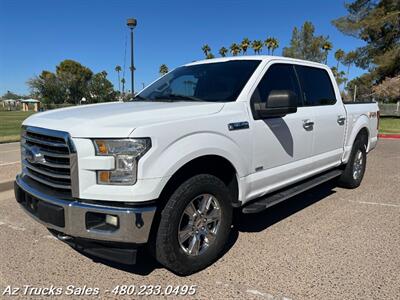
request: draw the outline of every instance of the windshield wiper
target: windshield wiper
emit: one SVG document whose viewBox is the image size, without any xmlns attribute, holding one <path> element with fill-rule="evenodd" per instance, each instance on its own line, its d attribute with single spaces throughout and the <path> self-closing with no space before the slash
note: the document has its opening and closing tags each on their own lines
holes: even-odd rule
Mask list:
<svg viewBox="0 0 400 300">
<path fill-rule="evenodd" d="M 150 101 L 152 100 L 139 95 L 136 96 L 132 99 L 137 101 L 138 100 Z"/>
<path fill-rule="evenodd" d="M 202 99 L 196 97 L 183 95 L 177 94 L 169 94 L 167 95 L 159 96 L 155 97 L 155 99 L 160 100 L 170 100 L 171 102 L 174 101 L 206 101 Z"/>
</svg>

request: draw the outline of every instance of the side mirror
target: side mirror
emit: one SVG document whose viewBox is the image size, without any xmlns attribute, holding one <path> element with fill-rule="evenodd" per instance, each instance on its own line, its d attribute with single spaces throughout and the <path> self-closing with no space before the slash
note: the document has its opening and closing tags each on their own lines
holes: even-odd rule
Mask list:
<svg viewBox="0 0 400 300">
<path fill-rule="evenodd" d="M 298 99 L 297 95 L 293 92 L 288 90 L 272 90 L 270 93 L 266 102 L 254 103 L 254 108 L 256 113 L 259 118 L 278 117 L 282 117 L 288 114 L 297 112 L 297 107 Z"/>
</svg>

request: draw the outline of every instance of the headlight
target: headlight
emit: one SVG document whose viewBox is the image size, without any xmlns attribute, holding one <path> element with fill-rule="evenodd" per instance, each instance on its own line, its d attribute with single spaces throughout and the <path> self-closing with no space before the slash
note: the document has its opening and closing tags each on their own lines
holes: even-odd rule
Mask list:
<svg viewBox="0 0 400 300">
<path fill-rule="evenodd" d="M 136 183 L 137 177 L 137 163 L 140 157 L 146 153 L 151 146 L 151 142 L 150 138 L 140 138 L 136 139 L 102 139 L 94 140 L 94 143 L 96 151 L 96 155 L 105 156 L 114 156 L 115 160 L 115 169 L 110 171 L 97 171 L 97 182 L 100 184 L 111 184 L 132 185 Z"/>
</svg>

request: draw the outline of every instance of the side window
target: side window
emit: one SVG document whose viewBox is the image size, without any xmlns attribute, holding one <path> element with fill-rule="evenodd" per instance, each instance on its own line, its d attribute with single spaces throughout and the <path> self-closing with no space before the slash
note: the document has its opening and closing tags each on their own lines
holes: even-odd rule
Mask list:
<svg viewBox="0 0 400 300">
<path fill-rule="evenodd" d="M 303 94 L 304 101 L 306 106 L 332 105 L 336 103 L 336 98 L 332 84 L 329 76 L 326 70 L 318 68 L 304 66 L 300 66 L 296 65 L 295 67 L 298 75 L 301 87 Z"/>
<path fill-rule="evenodd" d="M 299 101 L 298 106 L 303 106 L 299 87 L 297 78 L 294 70 L 293 65 L 287 64 L 274 64 L 269 67 L 267 71 L 258 85 L 251 98 L 252 103 L 262 102 L 266 102 L 271 91 L 274 90 L 290 90 L 298 96 Z"/>
</svg>

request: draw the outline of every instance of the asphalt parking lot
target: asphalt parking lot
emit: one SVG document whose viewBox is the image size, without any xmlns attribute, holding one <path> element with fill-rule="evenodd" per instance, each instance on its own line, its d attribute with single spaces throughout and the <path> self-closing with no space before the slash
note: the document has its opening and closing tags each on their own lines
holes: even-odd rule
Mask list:
<svg viewBox="0 0 400 300">
<path fill-rule="evenodd" d="M 117 298 L 108 291 L 120 285 L 196 285 L 195 299 L 224 299 L 231 298 L 264 299 L 399 299 L 400 287 L 400 140 L 380 140 L 378 148 L 369 154 L 366 174 L 361 186 L 354 190 L 340 189 L 330 182 L 302 194 L 259 214 L 240 216 L 234 225 L 226 252 L 215 264 L 196 274 L 186 277 L 179 277 L 160 266 L 146 253 L 139 254 L 137 265 L 129 267 L 91 259 L 78 253 L 65 244 L 57 240 L 43 227 L 31 219 L 18 207 L 11 190 L 0 192 L 0 298 L 7 286 L 18 287 L 29 285 L 36 287 L 55 286 L 65 288 L 69 286 L 99 288 L 101 298 Z M 16 163 L 10 170 L 8 165 L 0 165 L 1 178 L 11 178 L 20 167 Z"/>
</svg>

